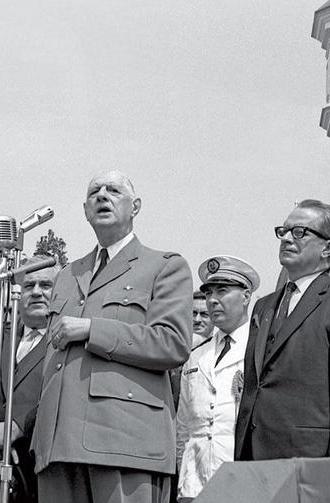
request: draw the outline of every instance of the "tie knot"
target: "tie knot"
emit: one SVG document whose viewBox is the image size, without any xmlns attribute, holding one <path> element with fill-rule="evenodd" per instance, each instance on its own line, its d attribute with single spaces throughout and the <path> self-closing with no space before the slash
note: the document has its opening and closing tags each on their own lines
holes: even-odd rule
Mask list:
<svg viewBox="0 0 330 503">
<path fill-rule="evenodd" d="M 231 336 L 230 335 L 226 335 L 224 338 L 225 343 L 230 343 L 231 341 Z"/>
<path fill-rule="evenodd" d="M 26 338 L 27 340 L 31 340 L 31 341 L 36 337 L 39 335 L 39 331 L 37 329 L 33 329 L 27 334 Z"/>
<path fill-rule="evenodd" d="M 289 281 L 287 284 L 286 289 L 288 293 L 292 293 L 297 289 L 297 285 L 293 282 Z"/>
</svg>

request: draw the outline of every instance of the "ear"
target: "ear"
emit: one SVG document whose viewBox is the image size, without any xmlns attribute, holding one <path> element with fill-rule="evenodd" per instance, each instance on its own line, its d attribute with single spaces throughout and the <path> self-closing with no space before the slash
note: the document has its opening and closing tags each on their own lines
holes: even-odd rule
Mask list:
<svg viewBox="0 0 330 503">
<path fill-rule="evenodd" d="M 137 198 L 133 200 L 132 217 L 133 218 L 138 214 L 141 208 L 141 199 L 139 198 Z"/>
<path fill-rule="evenodd" d="M 248 306 L 250 302 L 251 298 L 251 294 L 250 290 L 246 289 L 245 288 L 243 292 L 244 300 L 243 304 L 246 306 Z"/>
<path fill-rule="evenodd" d="M 322 248 L 321 256 L 324 258 L 329 258 L 330 256 L 330 240 L 327 240 L 325 245 L 323 249 Z"/>
<path fill-rule="evenodd" d="M 89 222 L 89 218 L 87 209 L 86 204 L 84 201 L 83 205 L 85 216 L 88 222 Z"/>
</svg>

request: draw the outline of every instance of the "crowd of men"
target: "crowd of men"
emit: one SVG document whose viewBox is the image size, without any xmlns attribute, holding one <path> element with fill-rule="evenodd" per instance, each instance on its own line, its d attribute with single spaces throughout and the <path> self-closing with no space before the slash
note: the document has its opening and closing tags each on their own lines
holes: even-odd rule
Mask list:
<svg viewBox="0 0 330 503">
<path fill-rule="evenodd" d="M 161 252 L 144 246 L 133 232 L 133 222 L 141 207 L 141 202 L 127 176 L 117 171 L 97 174 L 89 183 L 84 208 L 86 217 L 96 234 L 97 244 L 92 252 L 61 269 L 57 266 L 27 274 L 23 280 L 14 386 L 12 448 L 15 463 L 13 501 L 20 503 L 147 503 L 192 502 L 223 462 L 237 460 L 266 460 L 278 458 L 329 456 L 330 422 L 329 375 L 330 293 L 330 206 L 315 199 L 300 202 L 275 233 L 280 242 L 279 260 L 287 272 L 288 280 L 282 288 L 258 300 L 249 317 L 249 304 L 260 283 L 258 272 L 243 259 L 220 254 L 203 261 L 199 267 L 200 289 L 192 294 L 191 272 L 185 259 L 177 252 Z M 0 441 L 2 445 L 6 403 L 9 335 L 6 327 L 1 363 L 0 406 Z"/>
</svg>

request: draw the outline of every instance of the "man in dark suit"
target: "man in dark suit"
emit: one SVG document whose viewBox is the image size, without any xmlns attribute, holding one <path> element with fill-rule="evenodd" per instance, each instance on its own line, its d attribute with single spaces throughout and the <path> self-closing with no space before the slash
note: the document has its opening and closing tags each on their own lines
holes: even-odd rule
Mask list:
<svg viewBox="0 0 330 503">
<path fill-rule="evenodd" d="M 192 283 L 190 270 L 185 260 L 177 253 L 157 251 L 143 246 L 133 234 L 133 220 L 140 210 L 141 200 L 137 198 L 130 180 L 117 170 L 95 176 L 89 184 L 84 208 L 87 219 L 96 233 L 98 244 L 94 251 L 63 269 L 55 285 L 50 306 L 51 319 L 48 336 L 53 339 L 46 356 L 43 386 L 32 443 L 35 452 L 40 503 L 72 503 L 168 503 L 170 475 L 175 472 L 175 414 L 168 370 L 183 363 L 189 356 L 192 327 Z"/>
<path fill-rule="evenodd" d="M 236 430 L 235 459 L 240 460 L 256 460 L 295 457 L 329 457 L 330 423 L 330 389 L 329 346 L 330 324 L 330 284 L 329 271 L 330 241 L 330 205 L 314 200 L 305 200 L 298 204 L 288 217 L 282 226 L 275 228 L 276 235 L 280 240 L 279 259 L 288 272 L 289 281 L 283 288 L 261 299 L 256 303 L 252 316 L 245 362 L 245 383 Z"/>
<path fill-rule="evenodd" d="M 25 275 L 22 285 L 22 293 L 19 308 L 20 321 L 17 337 L 16 366 L 14 378 L 12 438 L 14 452 L 18 454 L 18 469 L 13 472 L 22 473 L 27 486 L 26 490 L 22 492 L 23 486 L 16 494 L 16 503 L 31 502 L 36 500 L 36 479 L 33 473 L 33 460 L 29 454 L 29 447 L 31 439 L 31 428 L 35 415 L 41 388 L 42 371 L 43 361 L 46 351 L 46 340 L 44 336 L 46 329 L 51 292 L 59 266 L 33 272 Z M 5 327 L 3 347 L 1 358 L 0 389 L 0 447 L 2 450 L 3 442 L 5 412 L 8 378 L 8 372 L 10 348 L 10 327 Z M 42 260 L 46 257 L 37 256 L 28 260 L 25 265 Z"/>
</svg>

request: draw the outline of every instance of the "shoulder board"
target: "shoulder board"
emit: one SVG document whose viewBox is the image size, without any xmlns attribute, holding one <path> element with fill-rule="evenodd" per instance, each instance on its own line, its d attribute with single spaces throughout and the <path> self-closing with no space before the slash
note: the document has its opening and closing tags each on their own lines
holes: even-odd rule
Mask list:
<svg viewBox="0 0 330 503">
<path fill-rule="evenodd" d="M 182 256 L 178 253 L 174 252 L 167 252 L 163 254 L 163 257 L 167 259 L 171 258 L 173 256 Z"/>
<path fill-rule="evenodd" d="M 208 338 L 195 347 L 193 349 L 192 347 L 192 352 L 198 348 L 199 348 L 210 341 L 213 338 L 211 337 L 209 338 Z"/>
</svg>

